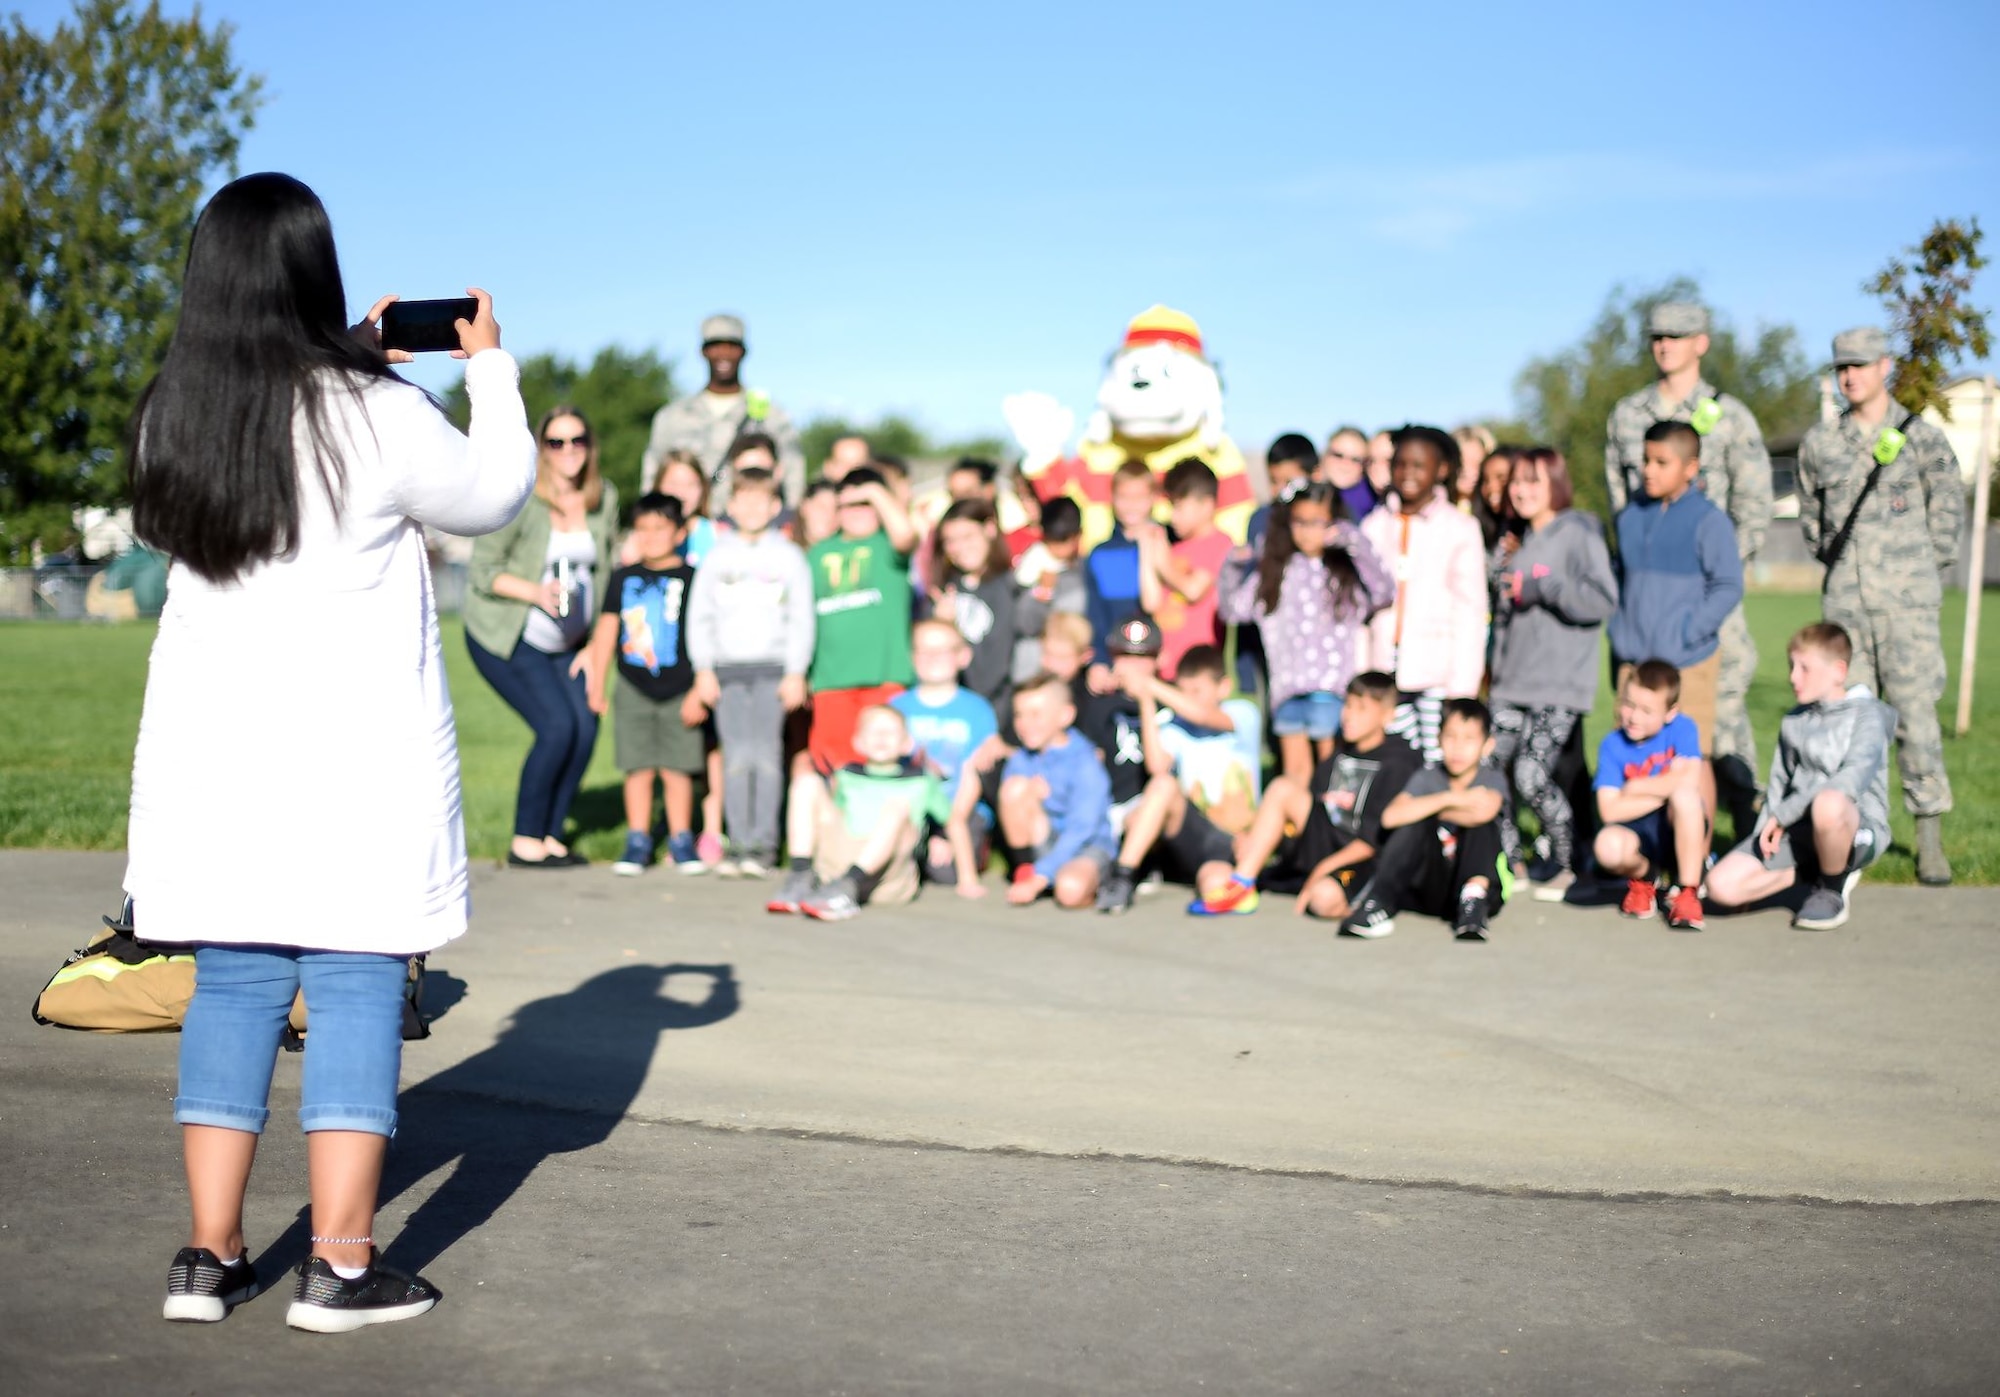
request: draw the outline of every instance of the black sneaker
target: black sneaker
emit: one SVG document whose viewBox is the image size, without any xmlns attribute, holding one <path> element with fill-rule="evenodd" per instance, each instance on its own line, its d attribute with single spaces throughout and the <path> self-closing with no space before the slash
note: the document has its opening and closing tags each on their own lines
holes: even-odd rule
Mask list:
<svg viewBox="0 0 2000 1397">
<path fill-rule="evenodd" d="M 290 1327 L 317 1333 L 344 1333 L 371 1325 L 417 1317 L 434 1307 L 442 1295 L 429 1281 L 404 1275 L 375 1262 L 362 1278 L 351 1282 L 339 1276 L 328 1262 L 316 1255 L 300 1265 L 298 1288 L 285 1320 Z"/>
<path fill-rule="evenodd" d="M 1453 928 L 1455 938 L 1461 941 L 1482 942 L 1487 940 L 1488 914 L 1484 896 L 1460 900 Z"/>
<path fill-rule="evenodd" d="M 216 1322 L 225 1318 L 230 1309 L 254 1297 L 262 1287 L 246 1256 L 225 1266 L 214 1253 L 204 1248 L 183 1247 L 177 1253 L 170 1267 L 167 1294 L 163 1308 L 163 1319 L 181 1322 Z"/>
<path fill-rule="evenodd" d="M 1115 863 L 1106 873 L 1097 894 L 1094 907 L 1100 913 L 1121 914 L 1129 910 L 1133 904 L 1137 884 L 1132 872 Z"/>
<path fill-rule="evenodd" d="M 1376 939 L 1392 934 L 1395 928 L 1394 916 L 1385 905 L 1369 896 L 1343 921 L 1339 929 L 1339 936 Z"/>
</svg>

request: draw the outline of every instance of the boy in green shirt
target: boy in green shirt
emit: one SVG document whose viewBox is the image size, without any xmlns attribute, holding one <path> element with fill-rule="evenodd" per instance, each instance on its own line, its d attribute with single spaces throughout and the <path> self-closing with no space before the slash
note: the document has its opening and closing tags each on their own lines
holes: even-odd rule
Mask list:
<svg viewBox="0 0 2000 1397">
<path fill-rule="evenodd" d="M 807 750 L 820 773 L 830 774 L 855 761 L 854 735 L 861 711 L 883 703 L 914 681 L 910 650 L 912 603 L 909 556 L 917 538 L 908 512 L 875 469 L 865 467 L 850 471 L 838 484 L 839 533 L 814 545 L 807 555 L 814 583 L 817 626 L 815 651 L 809 676 L 813 711 Z"/>
<path fill-rule="evenodd" d="M 937 777 L 912 759 L 913 743 L 902 713 L 880 704 L 862 710 L 851 738 L 858 760 L 835 771 L 830 785 L 813 772 L 804 771 L 793 781 L 787 818 L 790 872 L 766 910 L 781 913 L 800 912 L 819 920 L 844 920 L 857 914 L 862 903 L 896 904 L 913 900 L 918 890 L 917 850 L 927 815 L 941 797 Z"/>
</svg>

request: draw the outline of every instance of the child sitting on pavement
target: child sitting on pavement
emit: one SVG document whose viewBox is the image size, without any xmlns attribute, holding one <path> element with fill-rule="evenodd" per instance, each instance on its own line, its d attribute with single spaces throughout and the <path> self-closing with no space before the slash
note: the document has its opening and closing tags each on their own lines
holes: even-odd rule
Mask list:
<svg viewBox="0 0 2000 1397">
<path fill-rule="evenodd" d="M 1443 703 L 1438 735 L 1440 762 L 1417 770 L 1383 811 L 1380 823 L 1387 834 L 1377 855 L 1377 868 L 1358 905 L 1341 926 L 1341 935 L 1378 938 L 1393 931 L 1395 915 L 1404 909 L 1451 919 L 1454 934 L 1460 941 L 1486 941 L 1490 917 L 1500 909 L 1510 885 L 1498 824 L 1507 796 L 1504 777 L 1485 764 L 1493 749 L 1490 714 L 1477 699 L 1451 698 Z"/>
<path fill-rule="evenodd" d="M 1677 883 L 1668 901 L 1667 922 L 1673 930 L 1702 931 L 1705 922 L 1698 892 L 1711 841 L 1712 813 L 1700 735 L 1693 721 L 1680 711 L 1681 677 L 1675 666 L 1654 658 L 1627 669 L 1621 676 L 1617 708 L 1619 727 L 1606 734 L 1600 745 L 1594 785 L 1602 825 L 1593 848 L 1600 871 L 1629 881 L 1619 912 L 1629 918 L 1651 917 L 1655 912 L 1660 868 L 1669 860 Z"/>
<path fill-rule="evenodd" d="M 1000 789 L 999 815 L 1003 835 L 1010 849 L 1023 851 L 1028 859 L 1017 867 L 1006 896 L 1010 904 L 1027 906 L 1052 888 L 1058 906 L 1075 909 L 1090 906 L 1113 855 L 1113 836 L 1109 819 L 1110 783 L 1095 746 L 1073 727 L 1077 716 L 1068 681 L 1043 671 L 1015 690 L 1013 719 L 1020 746 L 1007 760 Z"/>
<path fill-rule="evenodd" d="M 1792 925 L 1804 930 L 1832 930 L 1848 921 L 1850 896 L 1863 871 L 1888 844 L 1887 757 L 1898 714 L 1863 685 L 1847 685 L 1853 642 L 1837 624 L 1822 622 L 1803 627 L 1789 642 L 1790 680 L 1798 705 L 1782 719 L 1761 817 L 1752 834 L 1716 864 L 1707 877 L 1710 900 L 1720 906 L 1745 906 L 1779 894 L 1799 883 L 1809 889 Z"/>
<path fill-rule="evenodd" d="M 787 823 L 790 868 L 784 883 L 765 907 L 772 913 L 800 912 L 817 920 L 837 921 L 854 917 L 862 905 L 909 903 L 918 893 L 916 853 L 926 816 L 936 805 L 938 779 L 911 758 L 911 736 L 901 713 L 885 704 L 862 709 L 849 743 L 858 760 L 836 770 L 830 784 L 810 770 L 802 770 L 791 786 Z"/>
<path fill-rule="evenodd" d="M 1340 737 L 1331 756 L 1319 763 L 1306 784 L 1281 775 L 1272 779 L 1249 830 L 1237 839 L 1233 860 L 1206 865 L 1197 876 L 1198 897 L 1186 909 L 1195 916 L 1254 913 L 1259 903 L 1258 878 L 1278 854 L 1277 884 L 1302 877 L 1293 912 L 1338 921 L 1350 913 L 1354 893 L 1373 878 L 1377 853 L 1384 840 L 1382 814 L 1423 762 L 1405 739 L 1386 732 L 1396 708 L 1397 690 L 1393 677 L 1377 670 L 1355 675 L 1347 684 L 1340 719 Z"/>
<path fill-rule="evenodd" d="M 889 705 L 904 715 L 918 759 L 940 782 L 938 801 L 927 813 L 926 837 L 919 859 L 927 880 L 956 886 L 968 897 L 977 897 L 979 862 L 977 851 L 989 842 L 993 826 L 991 811 L 980 799 L 981 771 L 999 757 L 998 723 L 993 709 L 985 699 L 959 684 L 958 675 L 970 661 L 971 647 L 952 622 L 932 618 L 913 626 L 911 648 L 917 684 L 892 698 Z M 969 787 L 969 799 L 962 812 L 956 803 Z"/>
<path fill-rule="evenodd" d="M 614 570 L 604 590 L 604 602 L 584 658 L 588 706 L 601 716 L 612 705 L 607 681 L 615 652 L 618 679 L 614 735 L 617 765 L 624 774 L 624 803 L 629 835 L 613 871 L 633 877 L 646 871 L 654 852 L 651 817 L 655 775 L 662 786 L 671 858 L 685 871 L 702 872 L 692 832 L 693 776 L 705 770 L 705 746 L 700 705 L 691 698 L 692 670 L 684 641 L 684 616 L 695 573 L 678 552 L 683 535 L 681 502 L 656 491 L 637 500 L 629 544 L 637 561 Z"/>
<path fill-rule="evenodd" d="M 1192 647 L 1181 656 L 1177 684 L 1160 679 L 1152 655 L 1121 657 L 1113 667 L 1121 686 L 1138 704 L 1142 747 L 1148 778 L 1139 803 L 1124 819 L 1117 861 L 1105 876 L 1096 901 L 1097 911 L 1115 914 L 1130 910 L 1142 866 L 1158 845 L 1170 874 L 1192 885 L 1201 867 L 1234 857 L 1233 836 L 1246 830 L 1255 814 L 1261 767 L 1261 718 L 1254 702 L 1230 698 L 1224 653 L 1212 645 Z"/>
</svg>

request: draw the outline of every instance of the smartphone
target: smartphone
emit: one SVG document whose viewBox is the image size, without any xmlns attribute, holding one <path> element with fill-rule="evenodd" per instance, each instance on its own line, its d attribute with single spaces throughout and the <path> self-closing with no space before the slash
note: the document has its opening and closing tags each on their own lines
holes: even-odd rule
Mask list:
<svg viewBox="0 0 2000 1397">
<path fill-rule="evenodd" d="M 477 301 L 471 297 L 394 302 L 384 312 L 380 320 L 381 346 L 384 350 L 395 349 L 416 352 L 450 351 L 461 348 L 455 322 L 460 319 L 471 321 L 477 313 Z"/>
</svg>

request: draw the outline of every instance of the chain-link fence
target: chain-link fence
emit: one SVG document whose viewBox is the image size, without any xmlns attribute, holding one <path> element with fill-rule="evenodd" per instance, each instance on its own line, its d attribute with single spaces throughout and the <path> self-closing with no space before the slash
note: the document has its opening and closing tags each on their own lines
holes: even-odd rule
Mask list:
<svg viewBox="0 0 2000 1397">
<path fill-rule="evenodd" d="M 93 599 L 90 582 L 104 569 L 102 564 L 65 565 L 0 569 L 0 621 L 121 619 L 116 611 L 107 607 L 102 593 Z M 433 562 L 433 580 L 439 611 L 456 614 L 462 607 L 466 591 L 467 568 L 461 563 Z"/>
</svg>

